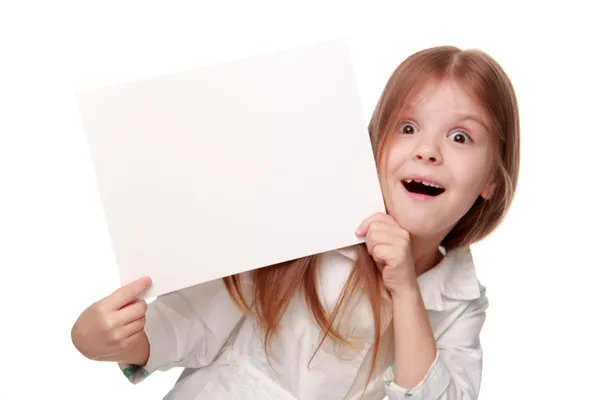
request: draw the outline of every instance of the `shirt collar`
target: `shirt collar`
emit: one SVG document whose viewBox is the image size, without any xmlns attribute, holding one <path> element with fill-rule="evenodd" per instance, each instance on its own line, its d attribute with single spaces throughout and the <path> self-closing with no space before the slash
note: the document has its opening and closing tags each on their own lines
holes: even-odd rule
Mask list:
<svg viewBox="0 0 600 400">
<path fill-rule="evenodd" d="M 426 309 L 431 310 L 440 311 L 444 309 L 444 299 L 461 300 L 473 300 L 481 297 L 481 288 L 476 273 L 470 246 L 450 250 L 444 257 L 438 265 L 418 277 L 418 281 Z"/>
<path fill-rule="evenodd" d="M 425 308 L 429 310 L 440 311 L 444 309 L 444 299 L 461 300 L 473 300 L 481 297 L 481 288 L 476 273 L 473 259 L 470 247 L 465 247 L 454 249 L 446 253 L 440 263 L 430 270 L 421 275 L 417 278 Z M 357 258 L 355 251 L 352 247 L 337 249 L 343 255 L 353 260 Z"/>
</svg>

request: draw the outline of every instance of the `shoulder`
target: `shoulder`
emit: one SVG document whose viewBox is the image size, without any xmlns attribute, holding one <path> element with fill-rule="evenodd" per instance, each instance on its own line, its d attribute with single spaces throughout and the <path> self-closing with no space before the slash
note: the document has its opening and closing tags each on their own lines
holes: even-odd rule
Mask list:
<svg viewBox="0 0 600 400">
<path fill-rule="evenodd" d="M 320 254 L 320 261 L 318 271 L 319 278 L 317 282 L 319 291 L 322 298 L 328 307 L 334 307 L 353 269 L 355 261 L 355 256 L 352 248 L 346 248 L 342 249 L 337 249 L 325 252 Z"/>
<path fill-rule="evenodd" d="M 419 276 L 418 280 L 422 295 L 427 309 L 431 310 L 440 311 L 459 304 L 466 305 L 472 302 L 487 302 L 486 293 L 486 288 L 480 282 L 477 276 L 473 258 L 470 247 L 467 246 L 454 249 L 447 252 L 443 251 L 445 254 L 441 262 L 434 268 Z"/>
</svg>

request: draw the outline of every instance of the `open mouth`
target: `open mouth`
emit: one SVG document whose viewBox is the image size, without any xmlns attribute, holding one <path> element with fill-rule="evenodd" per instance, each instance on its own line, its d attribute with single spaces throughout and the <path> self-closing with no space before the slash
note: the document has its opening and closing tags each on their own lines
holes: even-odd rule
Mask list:
<svg viewBox="0 0 600 400">
<path fill-rule="evenodd" d="M 419 194 L 434 197 L 442 194 L 445 190 L 444 188 L 438 185 L 431 182 L 410 179 L 406 179 L 401 181 L 405 188 L 411 193 Z"/>
</svg>

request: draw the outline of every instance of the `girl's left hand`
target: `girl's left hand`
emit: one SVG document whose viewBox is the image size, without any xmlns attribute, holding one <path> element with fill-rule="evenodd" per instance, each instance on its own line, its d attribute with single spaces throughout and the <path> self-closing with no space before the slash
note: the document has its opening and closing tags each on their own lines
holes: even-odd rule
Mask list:
<svg viewBox="0 0 600 400">
<path fill-rule="evenodd" d="M 381 270 L 384 285 L 392 295 L 396 293 L 408 283 L 412 283 L 416 276 L 415 268 L 410 245 L 410 234 L 400 226 L 393 217 L 387 214 L 378 213 L 364 220 L 356 232 L 357 236 L 362 237 L 366 237 L 366 245 L 369 253 L 373 258 Z"/>
</svg>

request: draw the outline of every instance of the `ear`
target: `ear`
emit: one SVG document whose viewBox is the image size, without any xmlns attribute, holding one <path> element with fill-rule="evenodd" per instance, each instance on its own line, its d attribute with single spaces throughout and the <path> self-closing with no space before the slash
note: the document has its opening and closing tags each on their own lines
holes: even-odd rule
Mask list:
<svg viewBox="0 0 600 400">
<path fill-rule="evenodd" d="M 493 196 L 496 189 L 496 184 L 492 181 L 485 185 L 481 193 L 481 197 L 485 200 L 488 200 Z"/>
</svg>

